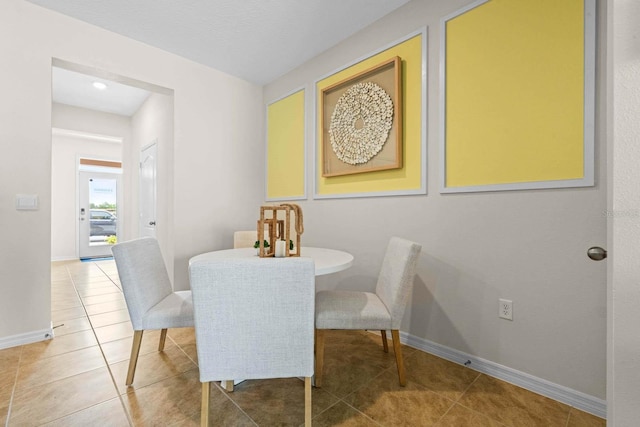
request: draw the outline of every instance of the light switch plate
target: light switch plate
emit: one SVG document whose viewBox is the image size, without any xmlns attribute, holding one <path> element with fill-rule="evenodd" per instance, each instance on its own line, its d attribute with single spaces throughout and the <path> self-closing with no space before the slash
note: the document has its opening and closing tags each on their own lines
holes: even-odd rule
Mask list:
<svg viewBox="0 0 640 427">
<path fill-rule="evenodd" d="M 38 210 L 38 196 L 30 194 L 16 194 L 16 210 Z"/>
</svg>

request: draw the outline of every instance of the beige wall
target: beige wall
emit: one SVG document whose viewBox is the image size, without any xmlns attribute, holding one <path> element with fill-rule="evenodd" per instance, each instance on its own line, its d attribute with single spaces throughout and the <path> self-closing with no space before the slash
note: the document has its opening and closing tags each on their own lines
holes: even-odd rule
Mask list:
<svg viewBox="0 0 640 427">
<path fill-rule="evenodd" d="M 439 43 L 440 19 L 472 1 L 468 0 L 412 1 L 411 2 L 264 88 L 266 104 L 301 86 L 313 90 L 315 80 L 423 27 L 428 26 L 427 110 L 425 114 L 428 150 L 428 196 L 416 196 L 321 200 L 301 202 L 305 215 L 304 245 L 342 248 L 355 255 L 355 265 L 347 271 L 318 279 L 318 287 L 372 289 L 387 240 L 394 235 L 412 239 L 423 244 L 415 290 L 401 329 L 420 341 L 433 342 L 586 394 L 601 399 L 605 399 L 606 361 L 606 263 L 595 263 L 586 257 L 587 247 L 606 244 L 606 168 L 603 67 L 604 60 L 603 33 L 599 35 L 597 64 L 596 153 L 596 186 L 587 188 L 441 195 L 438 190 L 439 164 Z M 308 153 L 314 153 L 314 133 L 313 94 L 308 92 L 306 107 Z M 502 320 L 497 316 L 499 298 L 512 299 L 514 309 L 514 322 Z M 309 179 L 308 193 L 313 195 L 313 179 Z M 313 171 L 313 160 L 308 158 L 307 169 Z"/>
<path fill-rule="evenodd" d="M 174 253 L 176 287 L 187 287 L 187 264 L 189 257 L 204 251 L 232 245 L 232 231 L 254 220 L 262 195 L 262 185 L 264 149 L 261 143 L 263 136 L 262 92 L 260 87 L 162 51 L 19 0 L 0 1 L 0 52 L 2 56 L 0 87 L 0 142 L 4 156 L 0 174 L 0 278 L 0 346 L 32 339 L 42 339 L 50 326 L 51 186 L 51 62 L 55 58 L 175 90 L 174 127 L 173 200 L 167 200 L 167 209 L 173 216 L 173 235 L 169 235 L 162 250 Z M 16 211 L 15 194 L 38 194 L 41 208 L 36 211 Z"/>
</svg>

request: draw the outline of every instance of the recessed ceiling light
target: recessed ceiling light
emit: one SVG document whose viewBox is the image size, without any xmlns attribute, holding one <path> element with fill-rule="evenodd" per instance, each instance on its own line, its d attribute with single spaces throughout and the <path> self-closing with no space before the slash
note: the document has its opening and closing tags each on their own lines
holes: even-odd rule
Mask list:
<svg viewBox="0 0 640 427">
<path fill-rule="evenodd" d="M 107 86 L 105 83 L 96 81 L 96 82 L 93 83 L 93 85 L 96 89 L 100 90 L 104 90 L 108 87 Z"/>
</svg>

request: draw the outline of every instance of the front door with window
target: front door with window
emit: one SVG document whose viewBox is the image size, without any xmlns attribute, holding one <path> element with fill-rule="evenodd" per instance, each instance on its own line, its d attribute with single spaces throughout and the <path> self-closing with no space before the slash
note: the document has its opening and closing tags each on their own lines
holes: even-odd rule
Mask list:
<svg viewBox="0 0 640 427">
<path fill-rule="evenodd" d="M 121 225 L 118 212 L 121 175 L 117 173 L 109 173 L 81 171 L 79 175 L 79 233 L 79 255 L 81 259 L 88 258 L 106 257 L 111 256 L 111 245 L 116 243 Z"/>
</svg>

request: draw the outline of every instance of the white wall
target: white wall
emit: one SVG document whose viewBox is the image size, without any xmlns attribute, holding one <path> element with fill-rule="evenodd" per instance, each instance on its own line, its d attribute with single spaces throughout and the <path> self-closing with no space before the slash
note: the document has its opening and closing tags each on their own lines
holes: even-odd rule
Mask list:
<svg viewBox="0 0 640 427">
<path fill-rule="evenodd" d="M 0 69 L 0 142 L 5 159 L 0 170 L 0 278 L 0 347 L 35 339 L 42 339 L 50 327 L 51 185 L 51 62 L 55 58 L 172 89 L 175 93 L 174 116 L 174 199 L 168 201 L 167 211 L 174 213 L 173 234 L 162 249 L 177 258 L 175 274 L 177 283 L 183 288 L 187 285 L 187 263 L 190 255 L 232 244 L 232 230 L 242 222 L 256 217 L 255 208 L 262 196 L 263 125 L 261 88 L 212 69 L 20 0 L 5 0 L 0 3 L 0 50 L 3 65 Z M 38 194 L 41 208 L 36 211 L 15 211 L 15 194 Z M 237 171 L 239 163 L 247 167 Z"/>
<path fill-rule="evenodd" d="M 100 142 L 96 140 L 76 136 L 52 135 L 51 212 L 51 260 L 63 260 L 77 258 L 78 231 L 77 192 L 77 170 L 79 157 L 121 161 L 123 144 L 130 142 L 131 122 L 129 117 L 106 113 L 54 103 L 52 107 L 52 127 L 59 129 L 72 130 L 84 133 L 113 136 L 123 138 L 123 143 Z"/>
<path fill-rule="evenodd" d="M 420 28 L 428 25 L 428 109 L 426 113 L 428 152 L 428 196 L 416 196 L 325 200 L 311 200 L 301 203 L 305 214 L 305 232 L 302 238 L 305 245 L 336 247 L 355 254 L 355 265 L 347 271 L 318 279 L 318 288 L 348 288 L 373 289 L 385 245 L 394 234 L 423 244 L 415 287 L 402 329 L 418 339 L 428 340 L 601 399 L 605 399 L 606 352 L 606 263 L 596 263 L 587 259 L 586 250 L 592 245 L 606 245 L 606 173 L 604 101 L 598 103 L 596 125 L 596 186 L 588 188 L 441 195 L 438 191 L 439 161 L 439 35 L 441 18 L 468 4 L 471 0 L 420 1 L 416 0 L 385 17 L 347 40 L 265 87 L 265 104 L 303 85 L 313 91 L 315 80 Z M 308 153 L 314 153 L 314 109 L 312 93 L 308 92 L 306 107 Z M 514 322 L 500 320 L 497 314 L 499 297 L 514 300 Z M 605 99 L 601 74 L 604 54 L 602 33 L 598 42 L 598 99 Z M 314 170 L 311 157 L 307 162 L 308 171 Z M 313 178 L 307 191 L 313 195 Z"/>
<path fill-rule="evenodd" d="M 609 208 L 610 215 L 609 234 L 609 250 L 611 267 L 608 278 L 609 284 L 608 312 L 609 316 L 609 334 L 607 392 L 608 413 L 607 418 L 608 425 L 623 426 L 637 425 L 640 418 L 640 407 L 637 402 L 640 383 L 640 334 L 637 329 L 640 324 L 640 262 L 640 194 L 638 190 L 640 186 L 640 103 L 640 46 L 638 42 L 638 28 L 640 16 L 640 3 L 634 0 L 609 1 L 609 10 L 612 15 L 608 22 L 609 35 L 613 51 L 609 58 L 613 73 L 608 100 L 613 126 L 609 136 L 612 143 L 608 150 L 611 157 Z"/>
</svg>

